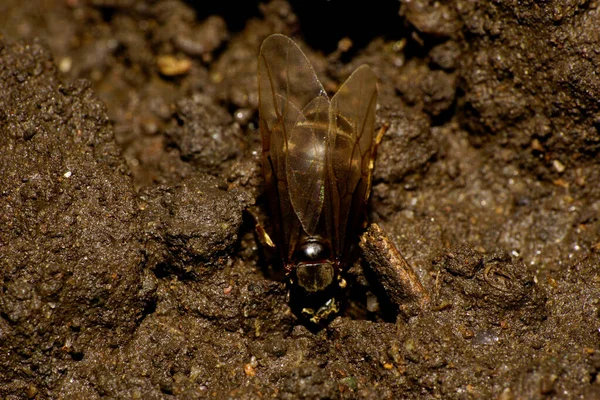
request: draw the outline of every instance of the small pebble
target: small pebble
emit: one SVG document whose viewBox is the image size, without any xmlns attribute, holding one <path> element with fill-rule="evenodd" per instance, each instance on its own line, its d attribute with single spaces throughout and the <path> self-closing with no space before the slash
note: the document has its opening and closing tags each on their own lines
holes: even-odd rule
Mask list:
<svg viewBox="0 0 600 400">
<path fill-rule="evenodd" d="M 565 165 L 558 160 L 553 160 L 552 164 L 556 171 L 560 173 L 564 172 L 566 168 Z"/>
<path fill-rule="evenodd" d="M 171 55 L 166 55 L 157 57 L 157 63 L 160 73 L 166 76 L 175 76 L 182 75 L 188 72 L 192 65 L 190 60 L 186 58 L 177 58 Z"/>
<path fill-rule="evenodd" d="M 244 365 L 244 372 L 247 376 L 251 376 L 252 377 L 256 375 L 256 372 L 254 367 L 249 363 Z"/>
<path fill-rule="evenodd" d="M 72 66 L 72 59 L 69 57 L 63 57 L 65 58 L 61 59 L 58 66 L 60 71 L 63 73 L 67 73 L 71 70 Z"/>
</svg>

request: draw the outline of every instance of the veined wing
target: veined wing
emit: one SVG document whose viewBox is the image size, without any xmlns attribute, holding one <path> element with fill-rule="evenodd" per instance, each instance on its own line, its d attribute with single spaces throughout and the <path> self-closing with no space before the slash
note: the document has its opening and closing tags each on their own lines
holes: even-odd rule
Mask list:
<svg viewBox="0 0 600 400">
<path fill-rule="evenodd" d="M 324 97 L 318 96 L 307 105 L 298 119 L 288 138 L 287 169 L 287 175 L 290 197 L 293 208 L 297 215 L 305 232 L 310 235 L 314 235 L 320 218 L 324 200 L 324 175 L 326 159 L 328 128 L 329 130 L 329 101 Z"/>
<path fill-rule="evenodd" d="M 263 143 L 263 151 L 269 152 L 274 161 L 275 173 L 280 177 L 284 170 L 284 159 L 287 149 L 288 136 L 295 125 L 301 111 L 316 97 L 323 95 L 326 99 L 326 94 L 311 65 L 305 55 L 295 43 L 287 37 L 279 34 L 274 34 L 265 39 L 260 50 L 258 66 L 259 108 L 261 131 Z"/>
<path fill-rule="evenodd" d="M 323 104 L 329 100 L 310 63 L 298 46 L 290 39 L 282 35 L 276 34 L 268 37 L 262 44 L 259 56 L 258 69 L 260 126 L 263 148 L 263 168 L 268 187 L 275 192 L 270 197 L 272 202 L 271 206 L 274 213 L 279 214 L 276 218 L 281 223 L 277 227 L 279 239 L 283 246 L 283 256 L 288 257 L 299 234 L 298 223 L 309 235 L 315 229 L 313 221 L 322 208 L 322 200 L 316 202 L 312 201 L 312 194 L 322 191 L 324 162 L 319 160 L 324 152 L 324 140 L 314 127 L 322 125 Z M 320 177 L 314 176 L 321 170 Z"/>
<path fill-rule="evenodd" d="M 369 195 L 373 162 L 374 130 L 377 93 L 377 78 L 368 66 L 364 65 L 354 71 L 331 100 L 330 111 L 329 146 L 327 164 L 327 186 L 330 199 L 324 203 L 331 209 L 327 210 L 328 228 L 332 234 L 334 251 L 338 254 L 345 254 L 346 235 L 359 228 L 357 224 L 361 219 L 360 213 Z"/>
</svg>

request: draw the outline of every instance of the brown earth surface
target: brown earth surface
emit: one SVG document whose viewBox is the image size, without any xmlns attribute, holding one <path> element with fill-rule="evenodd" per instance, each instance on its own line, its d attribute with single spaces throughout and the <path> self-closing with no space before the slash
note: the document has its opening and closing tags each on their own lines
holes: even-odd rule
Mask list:
<svg viewBox="0 0 600 400">
<path fill-rule="evenodd" d="M 92 398 L 139 399 L 201 398 L 364 399 L 600 399 L 600 2 L 583 0 L 515 1 L 383 1 L 355 7 L 341 1 L 210 2 L 115 0 L 4 0 L 0 6 L 0 393 L 2 399 Z M 349 270 L 346 308 L 322 329 L 307 326 L 290 311 L 286 286 L 254 234 L 253 221 L 244 210 L 251 206 L 269 226 L 260 162 L 255 62 L 262 39 L 275 32 L 288 34 L 302 46 L 328 91 L 333 92 L 359 64 L 370 64 L 380 80 L 378 123 L 391 125 L 379 149 L 369 210 L 371 220 L 380 224 L 414 268 L 431 297 L 431 307 L 414 316 L 404 315 L 368 273 L 370 266 L 360 257 Z"/>
</svg>

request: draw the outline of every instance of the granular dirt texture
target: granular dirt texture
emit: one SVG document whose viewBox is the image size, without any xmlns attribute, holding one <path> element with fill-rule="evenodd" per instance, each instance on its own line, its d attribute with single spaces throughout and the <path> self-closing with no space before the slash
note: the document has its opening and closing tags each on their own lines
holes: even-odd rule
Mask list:
<svg viewBox="0 0 600 400">
<path fill-rule="evenodd" d="M 4 0 L 0 6 L 0 397 L 8 399 L 189 399 L 193 398 L 370 399 L 600 399 L 600 130 L 600 4 L 596 1 L 469 1 L 393 0 L 356 5 L 339 1 L 198 2 L 143 0 Z M 254 230 L 256 222 L 273 232 L 260 165 L 256 71 L 259 45 L 272 32 L 291 36 L 309 57 L 326 90 L 331 93 L 361 64 L 369 64 L 380 81 L 376 126 L 391 125 L 378 149 L 368 216 L 382 228 L 414 270 L 428 297 L 420 307 L 400 304 L 408 295 L 371 272 L 381 254 L 357 254 L 346 275 L 345 303 L 336 318 L 320 326 L 309 325 L 290 310 L 288 291 L 276 258 Z"/>
</svg>

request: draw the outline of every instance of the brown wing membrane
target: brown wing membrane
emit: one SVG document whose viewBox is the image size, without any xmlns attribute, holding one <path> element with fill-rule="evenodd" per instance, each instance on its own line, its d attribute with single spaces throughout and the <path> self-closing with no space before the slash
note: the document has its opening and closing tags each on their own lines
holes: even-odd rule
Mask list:
<svg viewBox="0 0 600 400">
<path fill-rule="evenodd" d="M 315 235 L 324 201 L 324 175 L 329 119 L 329 102 L 326 98 L 319 96 L 306 106 L 288 137 L 287 176 L 290 197 L 293 208 L 300 221 L 303 228 L 308 235 Z"/>
<path fill-rule="evenodd" d="M 330 198 L 325 203 L 329 208 L 326 216 L 329 220 L 327 225 L 332 235 L 334 251 L 338 254 L 344 254 L 347 246 L 346 237 L 357 229 L 361 211 L 368 197 L 370 186 L 374 138 L 375 111 L 377 94 L 376 78 L 369 66 L 363 65 L 354 71 L 332 99 L 330 107 L 329 149 L 327 163 L 327 187 Z"/>
<path fill-rule="evenodd" d="M 322 186 L 322 178 L 314 178 L 305 168 L 318 171 L 319 144 L 321 140 L 315 132 L 313 118 L 321 118 L 323 101 L 315 99 L 320 98 L 328 102 L 326 94 L 307 58 L 296 44 L 285 36 L 276 34 L 268 37 L 261 46 L 258 65 L 259 104 L 260 126 L 263 148 L 263 171 L 270 191 L 271 209 L 275 216 L 277 235 L 279 239 L 282 254 L 287 260 L 300 234 L 300 225 L 305 229 L 315 229 L 309 221 L 311 216 L 320 212 L 322 204 L 311 202 L 311 195 L 299 193 L 302 187 L 314 193 Z"/>
</svg>

